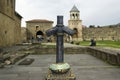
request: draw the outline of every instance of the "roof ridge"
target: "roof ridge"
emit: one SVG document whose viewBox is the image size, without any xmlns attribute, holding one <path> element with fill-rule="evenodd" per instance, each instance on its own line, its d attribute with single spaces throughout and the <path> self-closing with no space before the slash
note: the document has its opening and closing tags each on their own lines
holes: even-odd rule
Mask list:
<svg viewBox="0 0 120 80">
<path fill-rule="evenodd" d="M 74 5 L 70 11 L 71 12 L 79 12 L 78 8 Z"/>
<path fill-rule="evenodd" d="M 25 22 L 54 22 L 49 20 L 44 19 L 33 19 Z"/>
</svg>

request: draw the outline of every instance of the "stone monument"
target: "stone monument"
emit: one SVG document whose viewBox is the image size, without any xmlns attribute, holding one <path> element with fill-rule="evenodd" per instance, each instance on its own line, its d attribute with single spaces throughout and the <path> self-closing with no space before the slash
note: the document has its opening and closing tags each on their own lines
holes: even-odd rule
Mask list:
<svg viewBox="0 0 120 80">
<path fill-rule="evenodd" d="M 66 33 L 70 35 L 72 35 L 76 32 L 73 30 L 69 29 L 69 28 L 64 26 L 63 23 L 63 16 L 57 16 L 57 23 L 56 27 L 53 27 L 53 28 L 46 31 L 46 34 L 47 36 L 56 35 L 57 39 L 56 41 L 57 41 L 56 47 L 57 45 L 56 50 L 57 48 L 56 53 L 56 63 L 55 64 L 51 64 L 49 68 L 48 73 L 46 77 L 46 80 L 76 80 L 75 75 L 72 73 L 71 68 L 69 64 L 64 62 L 64 50 L 63 39 L 64 33 Z"/>
</svg>

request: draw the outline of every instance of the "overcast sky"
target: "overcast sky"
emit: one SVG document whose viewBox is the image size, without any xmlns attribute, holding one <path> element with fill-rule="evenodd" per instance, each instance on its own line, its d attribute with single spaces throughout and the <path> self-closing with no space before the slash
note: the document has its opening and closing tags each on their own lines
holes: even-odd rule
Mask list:
<svg viewBox="0 0 120 80">
<path fill-rule="evenodd" d="M 100 26 L 104 25 L 108 25 L 120 23 L 120 0 L 16 0 L 16 11 L 23 17 L 22 21 L 22 25 L 23 27 L 26 26 L 25 21 L 33 19 L 45 19 L 54 21 L 54 25 L 56 25 L 56 16 L 59 15 L 63 15 L 64 17 L 64 25 L 68 25 L 69 16 L 69 12 L 74 5 L 79 9 L 80 13 L 80 19 L 83 21 L 82 24 L 87 26 L 92 25 L 100 25 Z"/>
</svg>

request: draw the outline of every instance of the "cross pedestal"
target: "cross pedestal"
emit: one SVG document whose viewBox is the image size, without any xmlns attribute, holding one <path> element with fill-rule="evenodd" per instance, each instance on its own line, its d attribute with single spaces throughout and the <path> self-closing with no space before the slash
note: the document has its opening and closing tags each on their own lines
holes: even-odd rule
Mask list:
<svg viewBox="0 0 120 80">
<path fill-rule="evenodd" d="M 64 52 L 63 39 L 64 33 L 66 33 L 70 35 L 72 35 L 76 32 L 75 31 L 68 28 L 69 27 L 64 27 L 63 22 L 63 16 L 57 16 L 57 23 L 56 27 L 53 27 L 53 28 L 46 31 L 46 34 L 47 36 L 56 35 L 57 39 L 56 43 L 57 41 L 56 47 L 57 45 L 56 49 L 57 47 L 56 54 L 56 63 L 55 64 L 51 64 L 49 68 L 48 73 L 45 79 L 48 80 L 76 80 L 76 78 L 74 74 L 72 73 L 71 68 L 69 64 L 64 62 Z"/>
</svg>

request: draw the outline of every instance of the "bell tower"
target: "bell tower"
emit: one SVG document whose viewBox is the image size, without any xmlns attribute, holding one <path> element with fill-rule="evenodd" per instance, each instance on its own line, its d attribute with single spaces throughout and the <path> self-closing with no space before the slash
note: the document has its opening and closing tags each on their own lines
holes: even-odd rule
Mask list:
<svg viewBox="0 0 120 80">
<path fill-rule="evenodd" d="M 79 11 L 76 7 L 75 5 L 74 5 L 70 12 L 70 20 L 79 20 Z"/>
<path fill-rule="evenodd" d="M 73 35 L 70 39 L 70 40 L 75 41 L 82 41 L 82 20 L 80 20 L 80 12 L 75 5 L 74 5 L 72 9 L 70 11 L 70 20 L 68 22 L 68 27 L 74 30 L 76 30 L 76 34 Z"/>
</svg>

